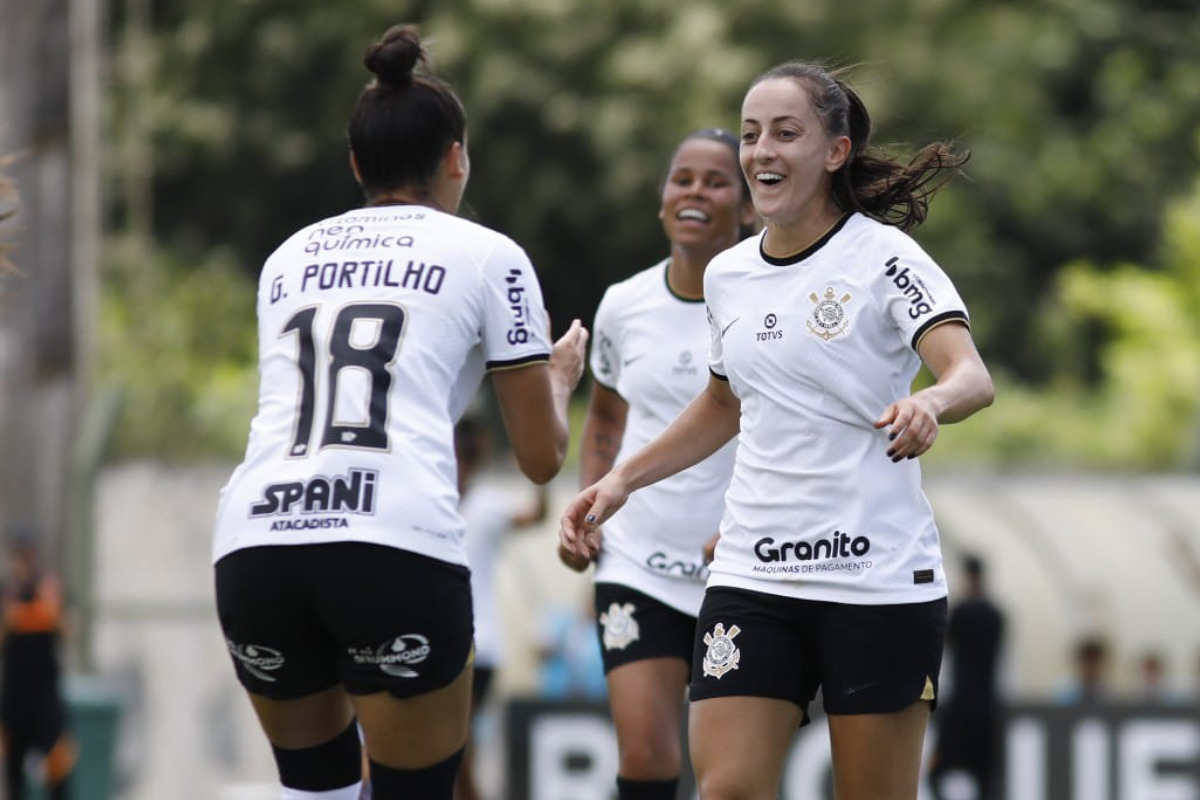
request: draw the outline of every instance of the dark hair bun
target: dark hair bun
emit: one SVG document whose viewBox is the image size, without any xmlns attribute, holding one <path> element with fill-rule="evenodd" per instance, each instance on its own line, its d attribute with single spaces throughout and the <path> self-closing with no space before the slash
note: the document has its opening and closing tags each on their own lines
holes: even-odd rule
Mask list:
<svg viewBox="0 0 1200 800">
<path fill-rule="evenodd" d="M 414 69 L 426 61 L 426 53 L 422 47 L 416 28 L 410 25 L 398 25 L 389 29 L 379 41 L 369 46 L 365 52 L 363 63 L 374 74 L 381 83 L 403 86 L 412 84 Z"/>
</svg>

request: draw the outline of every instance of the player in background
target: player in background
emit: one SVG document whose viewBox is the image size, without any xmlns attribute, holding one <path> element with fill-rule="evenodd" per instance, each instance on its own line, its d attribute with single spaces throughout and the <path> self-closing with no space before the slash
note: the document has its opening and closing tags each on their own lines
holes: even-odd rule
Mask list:
<svg viewBox="0 0 1200 800">
<path fill-rule="evenodd" d="M 703 294 L 704 272 L 713 256 L 737 243 L 756 221 L 748 190 L 738 163 L 738 138 L 727 130 L 707 129 L 690 134 L 676 147 L 662 187 L 659 215 L 671 252 L 660 262 L 608 288 L 596 312 L 590 361 L 593 383 L 581 441 L 580 474 L 582 486 L 589 486 L 660 433 L 705 386 L 708 327 Z M 681 766 L 680 733 L 696 623 L 708 570 L 702 548 L 718 531 L 734 456 L 732 441 L 705 460 L 631 498 L 627 506 L 605 523 L 605 540 L 595 574 L 595 605 L 611 710 L 619 746 L 618 791 L 619 800 L 674 800 Z M 576 568 L 586 565 L 560 548 L 560 557 Z"/>
<path fill-rule="evenodd" d="M 934 444 L 940 425 L 960 421 L 993 402 L 993 386 L 969 334 L 966 309 L 948 276 L 905 232 L 924 220 L 930 195 L 964 160 L 944 144 L 929 145 L 904 164 L 869 146 L 871 123 L 866 109 L 854 90 L 819 66 L 789 61 L 755 79 L 743 100 L 740 160 L 765 232 L 715 257 L 705 274 L 704 290 L 711 326 L 708 386 L 663 433 L 576 497 L 562 517 L 560 539 L 567 552 L 587 558 L 600 548 L 601 527 L 637 490 L 683 470 L 738 438 L 735 466 L 698 626 L 690 688 L 689 746 L 702 799 L 766 800 L 777 797 L 787 749 L 820 687 L 831 739 L 835 793 L 840 800 L 915 800 L 919 784 L 922 745 L 937 686 L 947 613 L 947 590 L 934 517 L 921 488 L 918 457 Z M 936 382 L 914 393 L 911 385 L 923 360 Z"/>
<path fill-rule="evenodd" d="M 363 62 L 375 76 L 359 96 L 348 126 L 351 167 L 366 196 L 366 206 L 301 228 L 268 257 L 261 274 L 258 299 L 260 396 L 244 460 L 223 489 L 215 526 L 213 555 L 219 619 L 237 672 L 273 750 L 286 800 L 358 800 L 362 775 L 356 717 L 365 735 L 374 800 L 450 800 L 468 731 L 472 668 L 472 609 L 455 470 L 453 428 L 488 370 L 518 465 L 529 479 L 544 484 L 560 470 L 568 443 L 567 404 L 583 368 L 586 334 L 577 321 L 552 347 L 538 279 L 523 249 L 498 232 L 455 216 L 470 175 L 464 109 L 452 90 L 426 69 L 426 53 L 414 27 L 396 26 L 368 48 Z"/>
<path fill-rule="evenodd" d="M 548 491 L 546 485 L 538 486 L 532 502 L 507 489 L 488 482 L 481 474 L 487 466 L 492 454 L 491 438 L 483 423 L 473 418 L 464 418 L 457 424 L 454 435 L 461 512 L 466 530 L 465 546 L 471 573 L 472 602 L 474 615 L 475 658 L 471 706 L 472 724 L 478 719 L 480 710 L 489 698 L 494 679 L 504 660 L 503 634 L 495 582 L 497 562 L 504 537 L 512 531 L 526 529 L 545 521 L 548 514 Z M 482 796 L 474 768 L 473 745 L 469 742 L 456 781 L 455 800 L 479 800 Z"/>
<path fill-rule="evenodd" d="M 27 795 L 26 768 L 30 757 L 40 758 L 42 778 L 48 800 L 64 800 L 69 796 L 68 779 L 76 760 L 76 747 L 67 729 L 67 710 L 62 695 L 59 647 L 64 625 L 62 587 L 58 576 L 44 566 L 33 530 L 21 528 L 10 533 L 8 544 L 8 568 L 2 593 L 2 622 L 0 628 L 2 655 L 0 677 L 0 737 L 3 743 L 7 800 L 25 800 Z"/>
</svg>

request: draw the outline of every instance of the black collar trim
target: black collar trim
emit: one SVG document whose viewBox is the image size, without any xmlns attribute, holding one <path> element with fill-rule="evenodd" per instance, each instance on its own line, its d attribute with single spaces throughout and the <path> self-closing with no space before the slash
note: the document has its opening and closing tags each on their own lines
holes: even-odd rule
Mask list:
<svg viewBox="0 0 1200 800">
<path fill-rule="evenodd" d="M 777 266 L 789 266 L 799 263 L 813 255 L 832 239 L 845 225 L 852 215 L 846 214 L 816 241 L 801 251 L 792 255 L 784 257 L 774 257 L 767 254 L 764 249 L 765 234 L 760 238 L 759 249 L 761 258 L 769 264 Z"/>
</svg>

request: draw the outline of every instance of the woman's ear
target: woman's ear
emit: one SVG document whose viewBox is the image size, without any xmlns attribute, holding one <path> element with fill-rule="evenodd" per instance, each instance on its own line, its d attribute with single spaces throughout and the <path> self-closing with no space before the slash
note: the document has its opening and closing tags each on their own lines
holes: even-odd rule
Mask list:
<svg viewBox="0 0 1200 800">
<path fill-rule="evenodd" d="M 844 135 L 835 137 L 832 142 L 826 160 L 826 168 L 828 172 L 835 172 L 843 166 L 847 161 L 851 151 L 852 143 L 849 137 Z"/>
<path fill-rule="evenodd" d="M 456 141 L 449 146 L 443 159 L 443 167 L 445 176 L 452 179 L 459 179 L 465 177 L 469 169 L 468 157 L 463 143 Z"/>
</svg>

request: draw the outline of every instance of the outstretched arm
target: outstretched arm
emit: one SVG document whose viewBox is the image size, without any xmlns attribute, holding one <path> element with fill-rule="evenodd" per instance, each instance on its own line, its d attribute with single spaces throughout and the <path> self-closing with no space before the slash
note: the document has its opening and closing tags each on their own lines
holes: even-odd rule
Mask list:
<svg viewBox="0 0 1200 800">
<path fill-rule="evenodd" d="M 603 478 L 614 466 L 624 434 L 629 408 L 628 403 L 616 392 L 594 382 L 592 386 L 587 413 L 582 429 L 579 462 L 581 488 L 585 488 Z M 592 561 L 567 550 L 559 543 L 558 556 L 565 565 L 576 571 L 584 571 Z"/>
<path fill-rule="evenodd" d="M 711 376 L 708 385 L 661 434 L 598 481 L 576 496 L 561 519 L 560 542 L 566 552 L 589 558 L 599 552 L 599 526 L 624 504 L 631 492 L 677 473 L 697 463 L 715 452 L 738 433 L 741 404 L 726 382 Z"/>
</svg>

